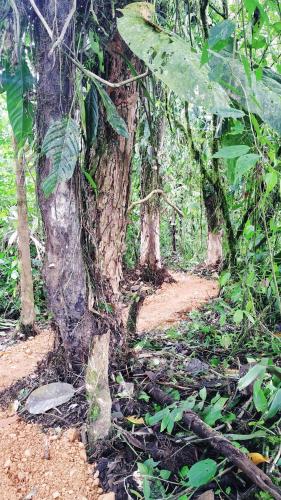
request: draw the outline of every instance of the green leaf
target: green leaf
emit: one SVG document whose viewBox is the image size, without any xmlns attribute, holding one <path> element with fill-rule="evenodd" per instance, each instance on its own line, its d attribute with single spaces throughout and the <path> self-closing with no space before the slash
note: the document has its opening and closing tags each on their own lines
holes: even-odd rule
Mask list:
<svg viewBox="0 0 281 500">
<path fill-rule="evenodd" d="M 52 161 L 52 170 L 48 177 L 43 181 L 42 186 L 45 196 L 49 196 L 54 190 L 57 184 L 57 183 L 68 180 L 72 177 L 78 158 L 80 147 L 80 131 L 75 121 L 69 117 L 65 117 L 55 122 L 50 126 L 47 132 L 42 145 L 42 152 Z"/>
<path fill-rule="evenodd" d="M 227 282 L 228 282 L 231 277 L 231 273 L 229 272 L 225 272 L 223 273 L 222 273 L 219 279 L 219 282 L 221 287 L 225 286 Z"/>
<path fill-rule="evenodd" d="M 249 149 L 250 149 L 249 146 L 243 145 L 237 145 L 233 146 L 227 146 L 223 147 L 216 152 L 213 156 L 213 158 L 218 158 L 231 159 L 239 157 L 248 153 Z"/>
<path fill-rule="evenodd" d="M 226 40 L 229 39 L 235 30 L 235 25 L 234 21 L 226 20 L 219 23 L 212 27 L 209 31 L 209 37 L 208 41 L 209 43 L 209 47 L 214 48 L 216 48 L 216 44 L 222 40 Z"/>
<path fill-rule="evenodd" d="M 254 432 L 251 434 L 225 434 L 225 437 L 232 440 L 241 441 L 246 441 L 257 438 L 263 438 L 267 437 L 267 436 L 266 432 L 260 430 L 255 432 Z"/>
<path fill-rule="evenodd" d="M 243 116 L 242 112 L 231 107 L 227 93 L 215 82 L 210 81 L 207 65 L 201 66 L 200 55 L 195 52 L 186 41 L 175 35 L 164 30 L 154 23 L 155 11 L 153 5 L 143 2 L 137 2 L 128 5 L 121 10 L 124 16 L 117 21 L 119 33 L 133 52 L 146 63 L 153 73 L 181 98 L 191 102 L 198 106 L 202 106 L 209 112 L 223 116 Z"/>
<path fill-rule="evenodd" d="M 86 123 L 87 145 L 88 148 L 91 148 L 94 143 L 95 143 L 97 135 L 99 116 L 99 109 L 98 96 L 96 88 L 94 84 L 92 83 L 89 91 L 86 97 L 85 102 Z"/>
<path fill-rule="evenodd" d="M 281 409 L 281 388 L 277 390 L 277 391 L 269 408 L 269 410 L 265 417 L 265 419 L 273 418 Z"/>
<path fill-rule="evenodd" d="M 237 309 L 239 310 L 236 310 L 233 316 L 233 320 L 236 324 L 240 324 L 242 322 L 244 314 L 243 310 Z"/>
<path fill-rule="evenodd" d="M 267 400 L 265 396 L 264 392 L 261 388 L 261 382 L 260 380 L 256 380 L 253 387 L 253 399 L 256 410 L 260 412 L 265 412 L 267 409 Z"/>
<path fill-rule="evenodd" d="M 254 154 L 249 153 L 239 157 L 236 162 L 235 171 L 235 179 L 236 183 L 239 180 L 251 170 L 256 164 L 260 157 L 260 155 Z"/>
<path fill-rule="evenodd" d="M 128 138 L 129 136 L 126 124 L 122 117 L 118 113 L 116 108 L 109 96 L 103 88 L 99 83 L 100 82 L 95 81 L 94 83 L 98 91 L 106 111 L 107 121 L 116 132 L 123 137 Z"/>
<path fill-rule="evenodd" d="M 212 404 L 204 411 L 203 416 L 204 422 L 211 426 L 212 426 L 222 417 L 222 413 L 221 412 L 224 407 L 226 402 L 228 398 L 220 397 L 219 398 L 214 404 Z"/>
<path fill-rule="evenodd" d="M 255 71 L 251 71 L 246 59 L 244 59 L 244 66 L 238 58 L 233 58 L 231 54 L 225 50 L 218 55 L 213 50 L 209 57 L 208 65 L 210 68 L 209 77 L 224 87 L 229 94 L 239 103 L 240 107 L 248 112 L 256 114 L 266 123 L 281 135 L 281 84 L 274 75 L 278 75 L 273 72 L 259 81 L 256 79 Z"/>
<path fill-rule="evenodd" d="M 210 459 L 206 459 L 198 462 L 191 467 L 188 473 L 189 485 L 191 487 L 197 488 L 206 484 L 212 480 L 215 476 L 217 471 L 217 464 L 214 460 Z"/>
<path fill-rule="evenodd" d="M 160 472 L 160 477 L 165 480 L 168 480 L 169 479 L 171 475 L 171 471 L 166 469 L 161 469 Z"/>
<path fill-rule="evenodd" d="M 98 191 L 97 189 L 97 185 L 93 178 L 92 177 L 90 173 L 83 169 L 82 170 L 88 182 L 92 188 L 96 195 Z"/>
<path fill-rule="evenodd" d="M 265 175 L 265 180 L 267 187 L 267 193 L 269 193 L 273 190 L 276 185 L 278 181 L 278 176 L 277 172 L 273 169 Z"/>
<path fill-rule="evenodd" d="M 241 390 L 245 389 L 248 386 L 255 380 L 259 377 L 262 378 L 264 375 L 266 371 L 266 366 L 259 364 L 258 364 L 254 366 L 247 372 L 247 374 L 240 379 L 238 383 L 238 389 Z"/>
<path fill-rule="evenodd" d="M 27 98 L 27 93 L 32 87 L 33 83 L 33 79 L 25 60 L 24 59 L 14 68 L 9 68 L 7 67 L 2 77 L 3 87 L 7 94 L 7 106 L 9 118 L 18 147 L 22 147 L 28 138 L 28 137 L 32 136 L 33 110 L 31 103 Z"/>
</svg>

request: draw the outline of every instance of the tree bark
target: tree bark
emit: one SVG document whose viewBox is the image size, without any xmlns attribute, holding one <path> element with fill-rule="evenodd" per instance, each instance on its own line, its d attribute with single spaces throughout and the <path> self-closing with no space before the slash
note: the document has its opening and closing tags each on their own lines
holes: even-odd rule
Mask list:
<svg viewBox="0 0 281 500">
<path fill-rule="evenodd" d="M 16 171 L 17 206 L 18 220 L 18 226 L 17 230 L 18 234 L 18 247 L 20 266 L 21 305 L 20 330 L 27 336 L 34 333 L 35 314 L 33 286 L 32 271 L 30 249 L 30 237 L 28 223 L 28 214 L 26 194 L 25 175 L 25 162 L 23 154 L 19 152 L 16 142 L 14 137 L 14 144 Z"/>
<path fill-rule="evenodd" d="M 122 260 L 125 248 L 125 239 L 127 223 L 127 212 L 130 193 L 131 161 L 133 149 L 136 123 L 136 112 L 138 96 L 137 89 L 137 82 L 128 85 L 108 90 L 110 96 L 119 114 L 126 123 L 129 135 L 128 140 L 116 133 L 106 121 L 104 109 L 100 109 L 100 124 L 98 134 L 98 143 L 96 151 L 92 158 L 92 162 L 96 166 L 94 178 L 97 186 L 97 195 L 92 216 L 95 247 L 95 260 L 101 279 L 108 283 L 111 291 L 109 299 L 112 303 L 117 303 L 119 295 L 119 285 L 122 278 Z M 130 76 L 130 71 L 126 62 L 126 57 L 133 63 L 135 61 L 118 34 L 115 34 L 107 47 L 106 64 L 107 69 L 105 77 L 112 82 L 122 81 Z"/>
<path fill-rule="evenodd" d="M 164 134 L 165 126 L 164 119 L 155 108 L 151 114 L 147 101 L 143 98 L 143 107 L 146 113 L 148 126 L 150 131 L 150 135 L 146 143 L 141 149 L 141 159 L 142 163 L 141 174 L 141 198 L 145 198 L 150 192 L 161 187 L 160 172 L 160 157 L 163 146 Z M 141 205 L 141 234 L 140 257 L 140 266 L 145 267 L 152 275 L 162 269 L 160 245 L 160 196 L 156 195 L 146 202 Z M 159 83 L 152 82 L 152 91 L 158 99 L 161 99 L 162 90 Z"/>
</svg>

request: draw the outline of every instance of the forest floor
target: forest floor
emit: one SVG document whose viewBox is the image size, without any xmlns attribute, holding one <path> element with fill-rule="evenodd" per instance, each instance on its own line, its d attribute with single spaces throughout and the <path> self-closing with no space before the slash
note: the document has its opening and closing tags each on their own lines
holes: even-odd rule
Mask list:
<svg viewBox="0 0 281 500">
<path fill-rule="evenodd" d="M 56 498 L 82 500 L 90 500 L 98 498 L 115 498 L 109 494 L 103 496 L 98 479 L 93 472 L 93 465 L 87 464 L 84 444 L 80 442 L 74 429 L 63 430 L 60 426 L 44 431 L 38 424 L 27 424 L 17 413 L 19 403 L 17 399 L 10 402 L 9 407 L 0 412 L 0 438 L 1 442 L 0 465 L 1 496 L 6 500 L 29 499 L 35 498 L 41 500 Z M 186 313 L 201 306 L 218 295 L 218 286 L 216 282 L 195 276 L 182 273 L 172 273 L 175 283 L 165 283 L 153 294 L 147 297 L 140 312 L 137 327 L 138 334 L 169 326 L 181 320 Z M 24 377 L 32 379 L 37 363 L 41 361 L 52 348 L 53 342 L 53 333 L 49 330 L 43 330 L 37 337 L 29 339 L 25 342 L 17 342 L 11 345 L 11 339 L 0 337 L 0 392 L 7 388 Z"/>
</svg>

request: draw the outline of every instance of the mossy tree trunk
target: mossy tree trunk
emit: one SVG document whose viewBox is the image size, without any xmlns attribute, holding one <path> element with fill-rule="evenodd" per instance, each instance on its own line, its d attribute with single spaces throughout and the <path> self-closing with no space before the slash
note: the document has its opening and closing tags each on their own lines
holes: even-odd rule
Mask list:
<svg viewBox="0 0 281 500">
<path fill-rule="evenodd" d="M 35 312 L 32 270 L 30 248 L 30 235 L 28 221 L 28 212 L 26 192 L 25 173 L 25 160 L 23 152 L 20 152 L 17 146 L 15 138 L 14 139 L 14 146 L 16 170 L 17 209 L 18 217 L 18 225 L 17 229 L 18 235 L 18 247 L 20 267 L 21 306 L 20 331 L 26 336 L 34 334 Z"/>
</svg>

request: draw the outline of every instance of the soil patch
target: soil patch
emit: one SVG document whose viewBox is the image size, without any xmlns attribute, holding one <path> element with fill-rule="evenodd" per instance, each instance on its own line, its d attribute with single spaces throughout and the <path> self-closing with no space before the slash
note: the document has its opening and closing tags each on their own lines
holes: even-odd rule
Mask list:
<svg viewBox="0 0 281 500">
<path fill-rule="evenodd" d="M 98 490 L 97 480 L 93 479 L 93 465 L 87 464 L 85 449 L 83 443 L 76 441 L 72 442 L 74 435 L 70 431 L 62 432 L 59 428 L 43 433 L 37 425 L 28 425 L 16 415 L 11 416 L 2 412 L 0 416 L 0 438 L 1 442 L 0 471 L 1 497 L 7 500 L 20 500 L 29 498 L 44 500 L 56 498 L 62 499 L 93 500 L 97 499 L 102 490 Z"/>
<path fill-rule="evenodd" d="M 40 334 L 27 340 L 27 341 L 19 343 L 0 351 L 0 391 L 8 387 L 19 379 L 24 377 L 35 371 L 38 362 L 42 360 L 47 353 L 53 348 L 53 334 L 51 330 L 43 330 Z"/>
<path fill-rule="evenodd" d="M 170 273 L 175 282 L 173 283 L 165 283 L 157 290 L 155 294 L 148 296 L 145 300 L 139 315 L 137 325 L 137 331 L 140 333 L 170 326 L 186 318 L 186 313 L 199 308 L 213 298 L 217 297 L 219 292 L 219 287 L 217 281 L 212 280 L 197 276 L 189 275 L 185 273 L 172 272 Z"/>
</svg>

